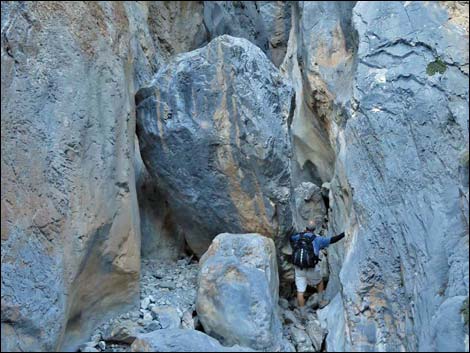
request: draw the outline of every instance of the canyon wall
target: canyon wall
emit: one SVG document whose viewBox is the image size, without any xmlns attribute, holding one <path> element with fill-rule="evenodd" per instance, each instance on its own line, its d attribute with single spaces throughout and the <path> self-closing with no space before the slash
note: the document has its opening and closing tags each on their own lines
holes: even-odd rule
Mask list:
<svg viewBox="0 0 470 353">
<path fill-rule="evenodd" d="M 468 328 L 461 313 L 469 293 L 468 139 L 468 1 L 442 2 L 288 2 L 273 1 L 157 2 L 103 2 L 2 2 L 1 36 L 1 123 L 2 350 L 74 350 L 93 327 L 111 315 L 138 306 L 140 257 L 176 259 L 186 250 L 201 256 L 219 232 L 256 232 L 275 239 L 282 286 L 292 283 L 292 273 L 285 238 L 292 230 L 304 227 L 309 218 L 322 219 L 329 236 L 346 230 L 346 239 L 328 249 L 328 297 L 332 302 L 320 312 L 321 324 L 328 330 L 327 351 L 468 350 Z"/>
</svg>

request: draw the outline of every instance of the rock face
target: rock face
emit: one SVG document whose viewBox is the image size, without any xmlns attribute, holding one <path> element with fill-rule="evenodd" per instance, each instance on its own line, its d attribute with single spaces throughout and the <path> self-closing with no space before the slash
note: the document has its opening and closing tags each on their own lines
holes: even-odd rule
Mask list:
<svg viewBox="0 0 470 353">
<path fill-rule="evenodd" d="M 176 329 L 162 329 L 150 333 L 139 335 L 131 346 L 131 352 L 252 352 L 253 350 L 236 345 L 232 347 L 224 347 L 215 339 L 199 331 L 194 330 Z"/>
<path fill-rule="evenodd" d="M 263 50 L 277 67 L 281 64 L 285 56 L 291 23 L 291 6 L 288 2 L 278 1 L 204 1 L 204 22 L 211 39 L 226 34 L 247 39 Z"/>
<path fill-rule="evenodd" d="M 277 310 L 279 282 L 275 246 L 272 240 L 257 234 L 231 234 L 225 233 L 217 236 L 208 250 L 201 259 L 196 307 L 197 312 L 206 333 L 220 340 L 222 344 L 230 345 L 238 344 L 260 350 L 273 350 L 277 351 L 286 349 L 286 344 L 282 339 L 281 325 Z"/>
<path fill-rule="evenodd" d="M 184 251 L 184 234 L 176 222 L 167 202 L 164 198 L 160 189 L 154 178 L 150 175 L 141 159 L 138 140 L 136 138 L 135 164 L 136 178 L 136 187 L 139 206 L 140 225 L 142 244 L 146 244 L 141 249 L 141 254 L 143 258 L 157 258 L 161 260 L 176 260 Z"/>
<path fill-rule="evenodd" d="M 327 212 L 321 188 L 310 182 L 302 182 L 294 191 L 295 208 L 294 221 L 296 229 L 303 230 L 309 223 L 309 221 L 314 220 L 321 222 L 323 222 Z"/>
<path fill-rule="evenodd" d="M 129 32 L 132 7 L 121 3 L 2 2 L 2 38 L 1 61 L 2 74 L 1 117 L 2 151 L 1 155 L 2 185 L 1 203 L 2 269 L 2 350 L 38 350 L 73 349 L 75 344 L 96 322 L 112 312 L 123 310 L 138 302 L 138 285 L 140 262 L 140 233 L 133 165 L 135 123 L 133 54 L 130 48 L 131 36 Z"/>
<path fill-rule="evenodd" d="M 335 179 L 332 183 L 334 225 L 339 228 L 346 227 L 350 235 L 343 249 L 335 255 L 330 252 L 330 258 L 334 258 L 333 271 L 339 274 L 342 290 L 322 315 L 328 328 L 327 349 L 332 351 L 349 350 L 422 351 L 448 350 L 465 351 L 465 326 L 457 308 L 468 295 L 469 282 L 468 261 L 468 224 L 463 215 L 462 200 L 468 193 L 468 179 L 461 173 L 463 156 L 468 149 L 468 33 L 450 20 L 446 10 L 437 3 L 383 3 L 358 3 L 353 9 L 353 23 L 358 36 L 357 62 L 350 102 L 345 108 L 347 123 L 337 136 L 338 149 Z"/>
<path fill-rule="evenodd" d="M 246 40 L 222 35 L 205 47 L 179 56 L 172 62 L 159 71 L 152 86 L 141 90 L 137 95 L 138 132 L 142 157 L 150 173 L 156 180 L 165 194 L 176 220 L 186 234 L 186 240 L 193 251 L 200 255 L 207 249 L 212 239 L 221 232 L 256 232 L 273 237 L 283 232 L 291 224 L 291 213 L 289 205 L 290 187 L 290 145 L 287 122 L 290 113 L 292 93 L 290 88 L 261 50 Z"/>
<path fill-rule="evenodd" d="M 283 237 L 294 228 L 303 228 L 309 219 L 328 215 L 329 236 L 346 230 L 347 238 L 330 249 L 322 271 L 329 274 L 327 296 L 332 302 L 316 317 L 303 325 L 293 313 L 284 312 L 284 333 L 277 315 L 278 278 L 273 241 L 253 234 L 220 236 L 203 258 L 199 287 L 198 308 L 205 330 L 226 344 L 239 343 L 257 349 L 292 349 L 281 339 L 288 336 L 298 350 L 323 350 L 325 333 L 327 351 L 468 350 L 468 328 L 461 314 L 469 294 L 469 266 L 468 2 L 282 2 L 278 1 L 101 2 L 2 2 L 1 33 L 1 236 L 2 242 L 1 351 L 76 350 L 94 327 L 107 327 L 82 350 L 113 349 L 110 341 L 132 342 L 137 335 L 164 327 L 199 327 L 195 309 L 197 263 L 160 264 L 157 260 L 178 259 L 184 252 L 186 243 L 200 257 L 218 233 L 258 233 L 274 239 L 281 255 L 277 259 L 286 294 L 292 290 L 293 275 Z M 197 349 L 227 349 L 201 332 L 174 329 L 139 338 L 134 349 Z M 143 274 L 140 305 L 138 289 L 142 233 L 142 254 L 153 263 Z M 309 303 L 316 307 L 319 299 L 312 295 Z M 140 145 L 135 141 L 136 119 Z"/>
</svg>

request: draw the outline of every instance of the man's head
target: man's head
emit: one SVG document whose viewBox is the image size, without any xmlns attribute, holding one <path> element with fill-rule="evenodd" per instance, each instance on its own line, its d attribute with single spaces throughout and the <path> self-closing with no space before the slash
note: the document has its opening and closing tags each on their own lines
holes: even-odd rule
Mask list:
<svg viewBox="0 0 470 353">
<path fill-rule="evenodd" d="M 316 225 L 315 221 L 311 220 L 310 220 L 307 225 L 306 228 L 307 231 L 312 232 L 315 230 L 316 226 Z"/>
</svg>

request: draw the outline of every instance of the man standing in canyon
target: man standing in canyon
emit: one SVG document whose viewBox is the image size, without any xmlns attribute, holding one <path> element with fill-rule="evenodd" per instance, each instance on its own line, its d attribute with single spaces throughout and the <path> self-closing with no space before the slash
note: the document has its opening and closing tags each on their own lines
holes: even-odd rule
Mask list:
<svg viewBox="0 0 470 353">
<path fill-rule="evenodd" d="M 316 286 L 319 297 L 319 307 L 322 308 L 329 303 L 323 299 L 324 286 L 320 270 L 320 266 L 316 266 L 319 261 L 320 250 L 339 241 L 346 236 L 344 232 L 332 237 L 325 237 L 315 234 L 315 230 L 319 227 L 319 222 L 310 221 L 305 230 L 299 233 L 293 234 L 290 238 L 291 245 L 293 250 L 292 259 L 295 270 L 295 282 L 297 290 L 297 298 L 299 307 L 303 308 L 305 304 L 305 300 L 304 295 L 307 285 Z"/>
</svg>

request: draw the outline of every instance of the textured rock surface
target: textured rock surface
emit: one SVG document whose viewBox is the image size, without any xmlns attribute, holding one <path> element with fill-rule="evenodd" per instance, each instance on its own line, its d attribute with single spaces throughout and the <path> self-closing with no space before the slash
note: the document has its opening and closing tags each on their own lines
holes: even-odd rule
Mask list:
<svg viewBox="0 0 470 353">
<path fill-rule="evenodd" d="M 140 263 L 140 236 L 133 166 L 134 112 L 132 53 L 130 49 L 129 21 L 126 7 L 120 3 L 2 2 L 2 47 L 1 52 L 2 84 L 1 113 L 2 147 L 1 160 L 2 188 L 2 350 L 54 350 L 61 346 L 71 348 L 93 323 L 114 310 L 123 310 L 138 301 L 138 282 Z"/>
<path fill-rule="evenodd" d="M 208 35 L 206 27 L 203 22 L 204 18 L 204 7 L 202 1 L 152 1 L 148 3 L 148 28 L 157 49 L 159 55 L 166 59 L 174 55 L 196 49 L 207 43 Z"/>
<path fill-rule="evenodd" d="M 463 320 L 456 308 L 468 294 L 468 223 L 462 215 L 462 198 L 468 191 L 468 181 L 461 172 L 462 157 L 468 150 L 468 38 L 464 29 L 455 27 L 443 7 L 436 3 L 358 3 L 353 10 L 353 22 L 358 36 L 357 63 L 350 106 L 346 106 L 347 124 L 338 135 L 338 149 L 337 174 L 332 184 L 332 194 L 336 195 L 332 207 L 338 211 L 332 223 L 339 228 L 346 226 L 351 235 L 345 244 L 345 248 L 329 258 L 338 258 L 331 268 L 339 274 L 342 290 L 322 316 L 327 324 L 329 332 L 327 340 L 328 350 L 454 350 L 465 351 Z M 440 59 L 445 69 L 440 73 L 433 68 Z M 344 193 L 348 184 L 352 193 Z"/>
<path fill-rule="evenodd" d="M 157 258 L 160 260 L 176 260 L 184 251 L 184 234 L 176 222 L 172 213 L 154 178 L 152 178 L 142 160 L 140 154 L 138 140 L 136 139 L 135 163 L 136 181 L 136 187 L 139 206 L 140 226 L 142 243 L 141 254 L 143 258 Z"/>
<path fill-rule="evenodd" d="M 214 38 L 226 34 L 233 36 L 247 39 L 263 50 L 277 67 L 282 63 L 286 52 L 291 22 L 291 6 L 288 2 L 276 1 L 204 1 L 204 22 L 210 38 Z"/>
<path fill-rule="evenodd" d="M 145 334 L 139 335 L 131 346 L 131 352 L 252 352 L 253 350 L 236 345 L 231 347 L 224 347 L 215 339 L 199 331 L 194 330 L 176 329 L 167 329 L 165 330 L 160 330 Z"/>
<path fill-rule="evenodd" d="M 291 106 L 291 90 L 261 50 L 246 40 L 222 35 L 205 47 L 179 56 L 157 74 L 153 86 L 140 90 L 137 96 L 138 131 L 142 157 L 149 171 L 164 191 L 170 207 L 177 221 L 185 232 L 188 245 L 200 256 L 207 249 L 213 237 L 223 231 L 238 232 L 256 232 L 273 237 L 281 233 L 291 225 L 291 213 L 289 204 L 290 170 L 290 146 L 287 123 Z"/>
<path fill-rule="evenodd" d="M 353 32 L 349 29 L 350 25 L 351 11 L 346 11 L 352 8 L 355 2 L 331 2 L 316 1 L 312 2 L 295 2 L 292 6 L 292 23 L 286 56 L 281 68 L 282 72 L 292 80 L 296 95 L 296 107 L 291 127 L 291 132 L 294 154 L 292 165 L 295 184 L 304 181 L 310 181 L 320 186 L 325 182 L 330 181 L 334 173 L 335 153 L 334 148 L 335 126 L 341 111 L 337 108 L 336 100 L 345 101 L 344 93 L 351 87 L 354 47 L 350 37 Z"/>
<path fill-rule="evenodd" d="M 230 345 L 237 344 L 261 350 L 269 349 L 279 351 L 287 348 L 282 338 L 281 324 L 277 310 L 279 280 L 274 242 L 270 239 L 257 234 L 230 234 L 226 233 L 218 235 L 200 261 L 200 271 L 198 281 L 198 291 L 196 309 L 206 333 L 218 339 L 224 344 Z"/>
<path fill-rule="evenodd" d="M 295 228 L 302 231 L 309 223 L 309 221 L 314 220 L 318 222 L 323 222 L 327 212 L 321 188 L 310 182 L 302 182 L 294 191 L 295 209 L 294 222 Z"/>
<path fill-rule="evenodd" d="M 75 349 L 93 327 L 102 327 L 80 348 L 84 351 L 126 350 L 136 336 L 168 325 L 200 329 L 195 310 L 197 264 L 181 260 L 169 266 L 152 260 L 176 259 L 184 252 L 184 239 L 199 256 L 206 250 L 214 236 L 222 232 L 258 232 L 274 238 L 278 247 L 284 249 L 281 235 L 329 209 L 329 235 L 347 230 L 348 238 L 328 250 L 328 262 L 321 261 L 324 273 L 331 269 L 326 293 L 331 302 L 320 314 L 321 329 L 315 315 L 304 322 L 293 308 L 295 300 L 283 301 L 284 328 L 280 333 L 273 304 L 261 307 L 246 286 L 246 299 L 234 298 L 229 307 L 240 318 L 239 302 L 254 303 L 253 312 L 270 312 L 275 339 L 259 339 L 290 351 L 293 347 L 275 340 L 284 337 L 301 350 L 322 349 L 326 331 L 328 351 L 353 350 L 468 350 L 468 329 L 460 312 L 468 295 L 468 194 L 468 1 L 428 2 L 143 2 L 2 2 L 1 53 L 2 87 L 1 227 L 2 245 L 2 351 Z M 146 86 L 159 70 L 153 85 L 139 92 L 143 162 L 134 139 L 134 91 Z M 293 272 L 289 270 L 287 251 L 278 259 L 287 294 L 292 290 Z M 153 262 L 144 262 L 140 311 L 137 290 L 139 274 L 140 228 L 144 237 L 142 254 Z M 276 296 L 264 278 L 251 286 Z M 194 331 L 203 346 L 218 347 L 217 342 Z M 316 307 L 319 299 L 314 294 L 306 304 Z M 264 277 L 257 269 L 248 278 Z M 296 94 L 294 108 L 289 79 Z M 160 333 L 175 342 L 174 333 Z M 223 34 L 246 38 L 216 37 Z M 165 320 L 163 310 L 172 313 Z"/>
</svg>

